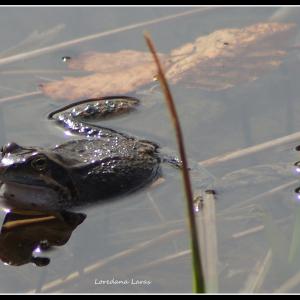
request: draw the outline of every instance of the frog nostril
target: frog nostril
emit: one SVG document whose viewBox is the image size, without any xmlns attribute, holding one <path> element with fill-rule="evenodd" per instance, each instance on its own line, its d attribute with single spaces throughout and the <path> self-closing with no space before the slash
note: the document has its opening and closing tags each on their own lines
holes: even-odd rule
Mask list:
<svg viewBox="0 0 300 300">
<path fill-rule="evenodd" d="M 9 143 L 3 146 L 1 149 L 2 156 L 6 154 L 6 153 L 10 153 L 15 151 L 21 147 L 17 144 L 13 142 L 12 142 L 10 143 Z"/>
<path fill-rule="evenodd" d="M 294 166 L 299 167 L 300 167 L 300 161 L 298 161 L 294 163 Z"/>
</svg>

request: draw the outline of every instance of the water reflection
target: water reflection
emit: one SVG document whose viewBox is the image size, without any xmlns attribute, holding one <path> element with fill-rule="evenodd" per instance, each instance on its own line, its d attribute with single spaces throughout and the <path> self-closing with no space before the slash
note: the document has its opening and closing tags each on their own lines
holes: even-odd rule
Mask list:
<svg viewBox="0 0 300 300">
<path fill-rule="evenodd" d="M 63 211 L 52 215 L 44 212 L 28 211 L 11 211 L 6 214 L 1 230 L 0 237 L 0 259 L 6 264 L 16 266 L 20 266 L 25 264 L 32 263 L 38 266 L 47 266 L 50 262 L 50 258 L 35 255 L 44 252 L 45 252 L 55 246 L 62 246 L 67 243 L 76 227 L 82 223 L 86 219 L 86 214 Z"/>
</svg>

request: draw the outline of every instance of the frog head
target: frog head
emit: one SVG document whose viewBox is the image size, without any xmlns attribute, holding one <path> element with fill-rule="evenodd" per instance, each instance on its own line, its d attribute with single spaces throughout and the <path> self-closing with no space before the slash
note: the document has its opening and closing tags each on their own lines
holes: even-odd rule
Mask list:
<svg viewBox="0 0 300 300">
<path fill-rule="evenodd" d="M 32 147 L 23 147 L 15 143 L 10 143 L 1 148 L 0 173 L 0 181 L 2 182 L 1 191 L 4 197 L 4 202 L 10 206 L 34 209 L 56 209 L 60 207 L 67 207 L 72 198 L 76 197 L 75 189 L 70 174 L 69 162 L 62 156 L 48 149 Z"/>
</svg>

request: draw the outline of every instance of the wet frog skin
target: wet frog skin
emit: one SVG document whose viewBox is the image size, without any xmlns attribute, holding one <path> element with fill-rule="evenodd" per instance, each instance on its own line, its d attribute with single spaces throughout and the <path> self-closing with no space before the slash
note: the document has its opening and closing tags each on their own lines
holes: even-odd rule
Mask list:
<svg viewBox="0 0 300 300">
<path fill-rule="evenodd" d="M 2 183 L 1 190 L 5 202 L 12 206 L 26 208 L 59 210 L 86 203 L 104 199 L 133 191 L 140 188 L 155 179 L 160 172 L 161 156 L 158 151 L 159 146 L 152 142 L 135 138 L 108 128 L 96 126 L 92 122 L 133 110 L 139 103 L 138 99 L 122 96 L 87 100 L 68 105 L 49 114 L 49 119 L 73 134 L 85 137 L 80 139 L 71 140 L 52 148 L 32 147 L 24 147 L 14 143 L 10 143 L 2 148 L 2 156 L 0 164 L 0 179 Z M 175 159 L 171 163 L 179 164 Z"/>
</svg>

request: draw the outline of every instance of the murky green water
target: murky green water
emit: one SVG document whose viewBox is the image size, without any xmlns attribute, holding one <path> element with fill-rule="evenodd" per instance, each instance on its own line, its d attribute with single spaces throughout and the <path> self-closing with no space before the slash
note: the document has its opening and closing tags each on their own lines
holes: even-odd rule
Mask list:
<svg viewBox="0 0 300 300">
<path fill-rule="evenodd" d="M 180 175 L 178 171 L 165 166 L 163 170 L 166 180 L 159 187 L 148 189 L 112 202 L 81 209 L 88 217 L 73 233 L 68 243 L 43 254 L 51 259 L 49 266 L 39 268 L 31 264 L 15 267 L 0 264 L 0 292 L 65 292 L 78 293 L 144 292 L 169 292 L 180 293 L 191 292 L 192 281 L 187 228 L 185 224 L 185 210 Z M 299 155 L 294 149 L 300 141 L 295 141 L 201 169 L 193 180 L 195 189 L 202 185 L 198 178 L 209 178 L 217 192 L 216 208 L 217 218 L 218 257 L 216 257 L 220 292 L 252 291 L 250 287 L 250 277 L 256 269 L 255 277 L 263 282 L 255 284 L 258 292 L 274 292 L 299 272 L 300 264 L 296 254 L 290 264 L 288 260 L 297 213 L 297 205 L 294 190 L 297 186 L 297 176 L 292 164 L 299 159 Z M 142 34 L 144 30 L 150 31 L 159 51 L 165 52 L 219 29 L 230 27 L 239 28 L 259 22 L 268 21 L 276 12 L 278 21 L 300 23 L 300 10 L 295 8 L 285 11 L 274 8 L 216 8 L 183 17 L 118 33 L 2 66 L 0 72 L 0 144 L 15 141 L 22 145 L 48 146 L 62 142 L 65 138 L 62 132 L 46 119 L 46 114 L 68 101 L 55 101 L 41 94 L 9 101 L 4 98 L 38 90 L 38 84 L 51 80 L 61 79 L 67 68 L 61 60 L 62 55 L 74 56 L 87 51 L 118 51 L 123 49 L 146 50 Z M 185 135 L 187 151 L 192 162 L 201 162 L 217 155 L 258 144 L 297 132 L 300 128 L 299 107 L 299 51 L 291 50 L 277 69 L 267 72 L 256 81 L 239 85 L 225 91 L 214 92 L 177 86 L 172 88 Z M 193 8 L 8 8 L 0 7 L 1 39 L 0 52 L 13 47 L 36 30 L 42 32 L 63 23 L 65 27 L 51 40 L 36 46 L 38 48 L 91 34 L 186 11 Z M 152 91 L 147 88 L 131 94 L 139 97 L 145 104 L 138 113 L 115 120 L 107 121 L 106 125 L 156 141 L 168 149 L 176 149 L 175 139 L 159 88 Z M 299 292 L 300 286 L 297 282 L 288 291 Z M 33 50 L 26 46 L 8 54 Z M 294 44 L 298 44 L 299 37 L 296 33 Z M 255 267 L 265 264 L 264 268 Z M 297 255 L 297 247 L 293 246 Z M 266 272 L 265 276 L 258 272 Z"/>
</svg>

